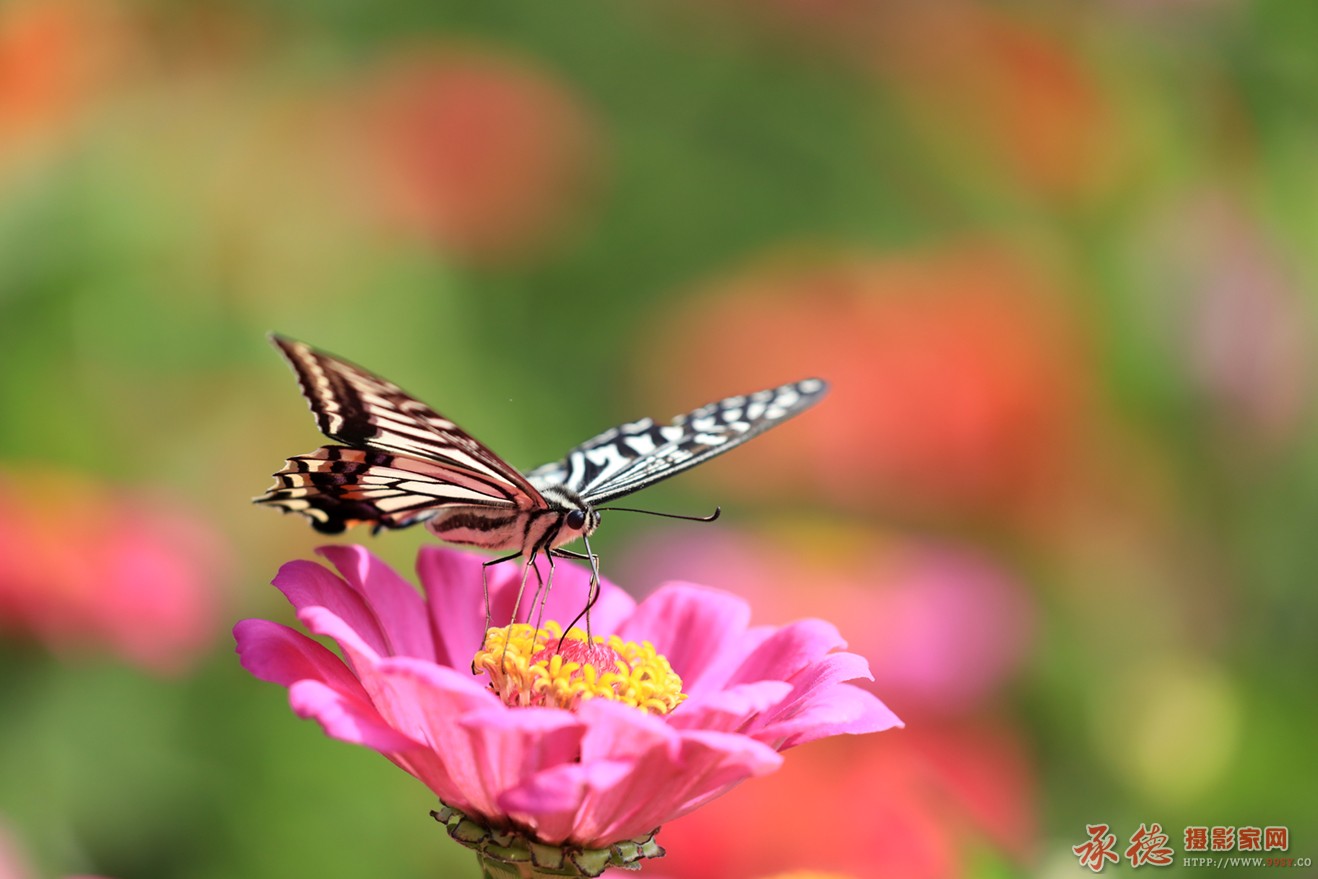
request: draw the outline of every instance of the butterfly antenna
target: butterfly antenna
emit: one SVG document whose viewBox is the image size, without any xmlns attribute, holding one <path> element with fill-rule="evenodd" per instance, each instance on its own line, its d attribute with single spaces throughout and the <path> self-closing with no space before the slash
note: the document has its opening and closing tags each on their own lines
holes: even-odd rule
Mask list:
<svg viewBox="0 0 1318 879">
<path fill-rule="evenodd" d="M 713 522 L 721 516 L 721 507 L 716 507 L 715 511 L 707 516 L 697 516 L 677 514 L 634 508 L 625 508 L 615 507 L 597 508 L 597 512 L 612 511 L 641 513 L 655 516 L 699 522 Z"/>
</svg>

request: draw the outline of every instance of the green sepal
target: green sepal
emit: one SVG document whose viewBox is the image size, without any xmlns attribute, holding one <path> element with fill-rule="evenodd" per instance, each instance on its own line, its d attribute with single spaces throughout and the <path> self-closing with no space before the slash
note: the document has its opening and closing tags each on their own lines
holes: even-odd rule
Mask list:
<svg viewBox="0 0 1318 879">
<path fill-rule="evenodd" d="M 553 845 L 538 841 L 515 829 L 487 827 L 454 808 L 441 803 L 441 808 L 430 813 L 436 821 L 444 825 L 450 837 L 476 853 L 481 866 L 483 879 L 549 879 L 559 877 L 567 879 L 597 879 L 608 868 L 638 870 L 643 859 L 662 857 L 665 851 L 654 839 L 659 829 L 636 839 L 619 841 L 605 848 L 589 849 L 571 845 Z"/>
</svg>

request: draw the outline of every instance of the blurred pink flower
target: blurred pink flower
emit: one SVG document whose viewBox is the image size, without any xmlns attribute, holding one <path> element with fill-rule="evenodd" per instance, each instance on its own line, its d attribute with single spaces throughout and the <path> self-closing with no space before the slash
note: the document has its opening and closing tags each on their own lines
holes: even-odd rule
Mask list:
<svg viewBox="0 0 1318 879">
<path fill-rule="evenodd" d="M 597 179 L 600 151 L 597 131 L 582 103 L 568 88 L 531 64 L 494 53 L 468 49 L 449 49 L 402 59 L 380 73 L 365 97 L 370 149 L 365 158 L 378 181 L 378 193 L 387 214 L 459 257 L 481 261 L 515 257 L 534 250 L 573 220 Z"/>
<path fill-rule="evenodd" d="M 31 866 L 24 852 L 0 815 L 0 879 L 34 879 L 38 874 Z M 83 874 L 79 874 L 65 879 L 100 879 L 100 877 Z"/>
<path fill-rule="evenodd" d="M 1301 426 L 1310 394 L 1315 326 L 1277 248 L 1244 207 L 1225 195 L 1211 193 L 1196 195 L 1178 206 L 1154 233 L 1166 246 L 1155 248 L 1162 260 L 1149 284 L 1170 292 L 1164 313 L 1157 314 L 1174 351 L 1182 357 L 1193 385 L 1209 409 L 1217 426 L 1230 438 L 1267 447 L 1283 442 Z"/>
<path fill-rule="evenodd" d="M 882 539 L 866 531 L 834 525 L 828 538 L 812 541 L 810 551 L 792 549 L 792 541 L 725 528 L 693 534 L 690 529 L 658 529 L 632 546 L 612 563 L 613 569 L 651 578 L 715 582 L 750 601 L 768 623 L 812 613 L 831 619 L 857 621 L 841 628 L 852 650 L 868 659 L 874 671 L 873 689 L 901 708 L 903 716 L 965 714 L 994 696 L 1027 657 L 1033 640 L 1035 609 L 1028 592 L 1006 570 L 968 548 Z M 804 529 L 821 527 L 802 522 Z"/>
<path fill-rule="evenodd" d="M 729 594 L 687 584 L 666 584 L 640 605 L 608 582 L 591 616 L 594 632 L 654 644 L 681 677 L 688 699 L 670 714 L 658 717 L 606 699 L 587 699 L 574 710 L 512 708 L 472 676 L 471 663 L 485 636 L 481 557 L 429 546 L 420 550 L 418 571 L 426 598 L 362 547 L 334 546 L 320 549 L 342 576 L 309 561 L 288 562 L 275 579 L 310 632 L 336 640 L 347 664 L 320 644 L 285 626 L 258 619 L 244 620 L 234 628 L 242 663 L 254 676 L 286 686 L 295 713 L 316 719 L 330 736 L 375 749 L 428 786 L 442 801 L 493 827 L 514 827 L 546 843 L 599 847 L 646 833 L 720 795 L 745 778 L 774 771 L 783 762 L 777 751 L 827 736 L 884 730 L 900 723 L 873 695 L 843 682 L 869 676 L 864 659 L 844 651 L 835 628 L 820 620 L 805 620 L 780 628 L 748 627 L 749 605 Z M 545 619 L 570 620 L 584 603 L 589 576 L 581 568 L 560 563 L 544 611 Z M 511 619 L 519 579 L 516 565 L 490 569 L 491 605 L 495 620 Z"/>
<path fill-rule="evenodd" d="M 0 823 L 0 879 L 24 879 L 34 874 L 25 856 L 2 823 Z"/>
<path fill-rule="evenodd" d="M 802 265 L 780 259 L 711 284 L 684 307 L 667 302 L 652 344 L 638 358 L 660 410 L 678 411 L 696 401 L 767 386 L 801 376 L 818 375 L 832 382 L 831 396 L 816 409 L 707 468 L 705 476 L 735 484 L 745 494 L 802 488 L 847 505 L 923 514 L 1002 513 L 1036 508 L 1054 499 L 1075 469 L 1077 424 L 1083 414 L 1091 370 L 1084 340 L 1061 295 L 1028 267 L 1004 253 L 979 247 L 907 255 L 823 257 Z M 718 357 L 691 357 L 690 351 L 718 352 Z"/>
<path fill-rule="evenodd" d="M 175 673 L 183 670 L 209 647 L 216 632 L 218 592 L 225 568 L 219 537 L 199 520 L 157 498 L 114 491 L 94 481 L 68 473 L 30 469 L 21 474 L 0 472 L 0 628 L 35 638 L 60 654 L 77 654 L 104 650 L 158 673 Z"/>
<path fill-rule="evenodd" d="M 803 751 L 772 777 L 732 792 L 696 815 L 676 821 L 665 828 L 665 871 L 685 879 L 751 879 L 791 869 L 829 870 L 863 879 L 953 879 L 971 874 L 971 865 L 988 850 L 1009 861 L 1027 862 L 1038 842 L 1034 775 L 1021 743 L 1010 731 L 984 726 L 933 728 L 922 725 L 890 739 L 879 749 L 857 740 L 833 739 Z M 765 827 L 792 828 L 791 832 L 765 833 Z"/>
</svg>

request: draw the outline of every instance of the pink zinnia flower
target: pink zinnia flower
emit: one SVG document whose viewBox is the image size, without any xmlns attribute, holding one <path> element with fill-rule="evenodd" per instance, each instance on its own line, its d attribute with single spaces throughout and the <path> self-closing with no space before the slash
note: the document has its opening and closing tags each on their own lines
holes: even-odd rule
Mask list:
<svg viewBox="0 0 1318 879">
<path fill-rule="evenodd" d="M 750 627 L 748 604 L 730 594 L 685 583 L 667 583 L 640 604 L 606 581 L 590 617 L 596 644 L 565 641 L 556 659 L 630 646 L 658 654 L 681 680 L 680 705 L 667 714 L 645 695 L 639 700 L 650 712 L 612 697 L 559 701 L 568 707 L 511 707 L 543 701 L 546 689 L 508 685 L 525 658 L 510 645 L 493 666 L 500 693 L 472 674 L 473 658 L 504 649 L 486 639 L 480 556 L 430 546 L 420 551 L 418 571 L 426 597 L 362 547 L 333 546 L 320 549 L 340 575 L 307 560 L 286 563 L 274 580 L 310 632 L 336 640 L 345 660 L 303 634 L 267 620 L 244 620 L 234 628 L 242 663 L 254 676 L 287 686 L 295 713 L 316 719 L 330 736 L 373 748 L 427 785 L 444 803 L 485 828 L 572 851 L 602 849 L 651 834 L 661 825 L 720 795 L 745 778 L 775 771 L 783 760 L 777 752 L 824 736 L 885 730 L 901 723 L 875 696 L 844 682 L 870 676 L 864 659 L 848 652 L 832 624 L 807 619 L 782 627 Z M 589 577 L 583 569 L 560 562 L 542 614 L 546 620 L 571 621 L 584 603 Z M 521 573 L 516 564 L 488 569 L 493 619 L 511 620 Z M 526 621 L 532 602 L 524 601 L 516 619 Z M 644 693 L 653 681 L 628 683 Z M 543 649 L 531 661 L 556 651 Z"/>
</svg>

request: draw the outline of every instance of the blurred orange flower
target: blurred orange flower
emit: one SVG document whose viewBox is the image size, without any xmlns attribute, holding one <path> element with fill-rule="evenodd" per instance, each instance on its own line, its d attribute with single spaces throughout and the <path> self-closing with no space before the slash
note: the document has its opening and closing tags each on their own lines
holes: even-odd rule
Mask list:
<svg viewBox="0 0 1318 879">
<path fill-rule="evenodd" d="M 210 646 L 218 628 L 218 589 L 224 577 L 224 558 L 218 535 L 197 519 L 154 498 L 114 491 L 88 478 L 69 473 L 32 468 L 22 473 L 0 472 L 0 631 L 28 635 L 66 656 L 105 650 L 152 671 L 166 674 L 182 671 Z"/>
<path fill-rule="evenodd" d="M 1011 178 L 1028 190 L 1047 197 L 1067 199 L 1092 193 L 1111 180 L 1124 154 L 1120 130 L 1105 92 L 1078 49 L 1042 26 L 1027 22 L 1020 13 L 982 0 L 883 3 L 870 0 L 724 0 L 713 9 L 728 9 L 794 45 L 806 47 L 875 77 L 895 95 L 920 130 L 943 153 L 973 165 L 987 158 L 994 172 L 1004 166 Z M 692 4 L 699 12 L 708 12 L 708 4 Z"/>
<path fill-rule="evenodd" d="M 1064 198 L 1085 195 L 1109 180 L 1123 152 L 1111 106 L 1077 48 L 997 5 L 955 0 L 938 4 L 900 3 L 880 6 L 885 11 L 873 29 L 867 60 L 904 102 L 909 112 L 942 145 L 954 150 L 966 149 L 1004 164 L 1022 184 L 1041 195 Z"/>
<path fill-rule="evenodd" d="M 861 879 L 948 879 L 965 875 L 968 858 L 988 847 L 1009 860 L 1025 860 L 1031 853 L 1038 835 L 1033 775 L 1021 745 L 1011 733 L 995 728 L 975 727 L 902 731 L 877 748 L 865 741 L 830 740 L 800 751 L 799 758 L 772 776 L 742 787 L 663 828 L 664 872 L 687 879 L 748 879 L 793 869 L 834 870 Z"/>
<path fill-rule="evenodd" d="M 11 152 L 15 147 L 61 133 L 81 109 L 108 85 L 112 74 L 124 61 L 127 32 L 123 12 L 110 0 L 21 0 L 0 5 L 0 154 Z"/>
<path fill-rule="evenodd" d="M 1053 496 L 1073 452 L 1072 441 L 1090 371 L 1083 341 L 1055 292 L 1021 264 L 993 250 L 967 249 L 913 256 L 839 258 L 802 266 L 766 265 L 712 284 L 684 306 L 665 305 L 671 315 L 640 362 L 660 408 L 678 412 L 720 395 L 742 392 L 813 374 L 833 382 L 830 397 L 809 413 L 707 468 L 707 478 L 727 480 L 744 492 L 781 495 L 792 488 L 855 506 L 921 513 L 1002 512 Z"/>
<path fill-rule="evenodd" d="M 378 73 L 366 97 L 370 134 L 367 158 L 377 179 L 385 213 L 460 257 L 480 261 L 512 258 L 533 251 L 574 218 L 596 180 L 601 152 L 597 130 L 580 99 L 551 75 L 522 60 L 472 49 L 449 49 L 397 59 Z"/>
</svg>

